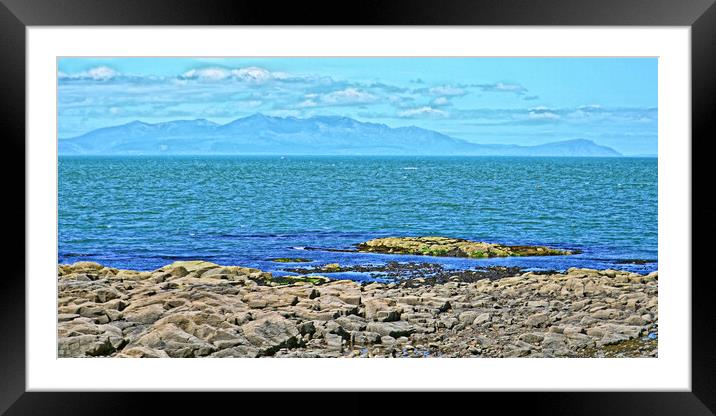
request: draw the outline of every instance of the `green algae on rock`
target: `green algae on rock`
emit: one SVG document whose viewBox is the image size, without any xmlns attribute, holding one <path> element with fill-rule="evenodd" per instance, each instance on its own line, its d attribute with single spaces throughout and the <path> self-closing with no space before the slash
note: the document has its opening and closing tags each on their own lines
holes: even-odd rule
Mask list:
<svg viewBox="0 0 716 416">
<path fill-rule="evenodd" d="M 312 260 L 304 258 L 275 258 L 270 260 L 273 262 L 284 263 L 301 263 L 312 262 Z"/>
<path fill-rule="evenodd" d="M 309 283 L 313 285 L 319 285 L 330 281 L 330 279 L 323 276 L 315 275 L 287 275 L 283 276 L 275 276 L 269 281 L 267 281 L 269 285 L 288 285 L 302 282 Z"/>
<path fill-rule="evenodd" d="M 430 236 L 422 237 L 390 237 L 373 239 L 358 245 L 359 251 L 392 254 L 407 254 L 446 257 L 457 257 L 480 258 L 517 256 L 545 256 L 574 254 L 574 252 L 541 246 L 511 246 L 454 238 Z"/>
</svg>

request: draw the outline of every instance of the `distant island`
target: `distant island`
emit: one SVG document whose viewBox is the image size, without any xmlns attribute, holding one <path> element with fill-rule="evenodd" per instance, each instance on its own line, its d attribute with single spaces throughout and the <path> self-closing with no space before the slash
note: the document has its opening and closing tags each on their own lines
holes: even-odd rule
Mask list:
<svg viewBox="0 0 716 416">
<path fill-rule="evenodd" d="M 427 155 L 520 156 L 595 157 L 617 157 L 622 155 L 614 149 L 583 139 L 567 140 L 533 146 L 525 146 L 506 144 L 478 144 L 455 138 L 434 131 L 411 126 L 392 128 L 383 124 L 361 122 L 347 117 L 319 116 L 308 118 L 274 117 L 258 114 L 238 119 L 222 125 L 204 119 L 171 121 L 152 124 L 136 121 L 126 124 L 98 129 L 76 137 L 59 139 L 58 155 L 343 155 Z"/>
</svg>

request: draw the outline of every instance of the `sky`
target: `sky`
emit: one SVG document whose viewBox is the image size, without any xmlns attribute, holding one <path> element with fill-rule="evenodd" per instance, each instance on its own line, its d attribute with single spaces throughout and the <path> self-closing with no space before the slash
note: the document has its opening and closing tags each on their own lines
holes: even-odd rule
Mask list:
<svg viewBox="0 0 716 416">
<path fill-rule="evenodd" d="M 580 138 L 611 147 L 626 155 L 657 155 L 657 82 L 658 58 L 59 58 L 58 63 L 58 137 L 74 137 L 98 128 L 122 124 L 137 120 L 149 123 L 184 119 L 204 119 L 224 123 L 258 113 L 272 116 L 305 118 L 317 115 L 338 115 L 394 127 L 415 125 L 472 142 L 529 145 Z"/>
</svg>

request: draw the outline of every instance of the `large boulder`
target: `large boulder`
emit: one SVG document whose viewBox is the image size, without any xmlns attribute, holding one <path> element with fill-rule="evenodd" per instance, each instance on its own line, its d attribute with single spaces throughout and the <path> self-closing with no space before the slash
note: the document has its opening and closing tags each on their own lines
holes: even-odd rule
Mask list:
<svg viewBox="0 0 716 416">
<path fill-rule="evenodd" d="M 272 355 L 281 348 L 292 348 L 298 346 L 300 341 L 300 333 L 295 323 L 285 318 L 277 313 L 271 313 L 265 315 L 258 319 L 247 323 L 241 326 L 244 335 L 250 343 L 259 349 L 260 355 Z"/>
<path fill-rule="evenodd" d="M 135 347 L 126 348 L 116 355 L 116 357 L 121 358 L 169 358 L 169 355 L 164 351 L 151 348 L 143 346 L 133 346 Z"/>
<path fill-rule="evenodd" d="M 141 346 L 163 351 L 171 357 L 177 358 L 198 357 L 209 355 L 217 350 L 215 346 L 197 337 L 186 332 L 176 325 L 171 323 L 166 323 L 152 326 L 141 336 L 136 340 L 131 343 L 129 347 Z"/>
<path fill-rule="evenodd" d="M 403 308 L 397 305 L 393 299 L 377 298 L 369 298 L 364 301 L 365 309 L 365 315 L 366 319 L 386 322 L 397 321 L 400 319 Z"/>
<path fill-rule="evenodd" d="M 166 272 L 179 277 L 185 272 L 188 274 L 193 273 L 198 276 L 211 269 L 221 267 L 215 263 L 198 260 L 193 261 L 178 261 L 156 270 Z"/>
<path fill-rule="evenodd" d="M 71 321 L 59 323 L 58 332 L 58 357 L 82 357 L 105 356 L 110 355 L 123 347 L 127 342 L 119 328 L 115 326 L 106 324 L 97 325 L 88 318 L 78 318 Z"/>
<path fill-rule="evenodd" d="M 389 336 L 394 338 L 398 338 L 402 336 L 408 336 L 416 332 L 416 327 L 405 321 L 397 321 L 395 322 L 369 322 L 366 327 L 366 332 L 373 332 L 381 335 L 382 336 Z"/>
</svg>

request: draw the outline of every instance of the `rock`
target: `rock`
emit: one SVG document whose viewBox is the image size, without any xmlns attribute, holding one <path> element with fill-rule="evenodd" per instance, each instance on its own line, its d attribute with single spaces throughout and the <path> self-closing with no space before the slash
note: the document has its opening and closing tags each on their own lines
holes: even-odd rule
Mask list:
<svg viewBox="0 0 716 416">
<path fill-rule="evenodd" d="M 126 342 L 118 328 L 107 325 L 93 325 L 86 323 L 81 323 L 78 325 L 70 327 L 72 330 L 66 327 L 60 329 L 58 340 L 58 355 L 60 358 L 65 357 L 87 357 L 106 356 L 112 354 L 123 346 Z"/>
<path fill-rule="evenodd" d="M 380 344 L 381 344 L 387 347 L 393 346 L 396 342 L 396 339 L 391 336 L 382 336 L 380 339 Z"/>
<path fill-rule="evenodd" d="M 628 318 L 625 321 L 627 324 L 635 326 L 641 326 L 645 324 L 645 321 L 641 316 L 637 315 L 633 315 Z"/>
<path fill-rule="evenodd" d="M 366 329 L 369 332 L 374 332 L 379 334 L 382 336 L 390 336 L 396 338 L 402 336 L 408 336 L 416 331 L 415 327 L 407 322 L 403 321 L 397 321 L 395 322 L 368 322 Z"/>
<path fill-rule="evenodd" d="M 453 238 L 428 236 L 430 237 L 392 237 L 373 239 L 358 245 L 359 251 L 398 254 L 407 254 L 436 256 L 480 258 L 491 257 L 525 256 L 567 255 L 572 253 L 567 251 L 538 246 L 510 246 Z"/>
<path fill-rule="evenodd" d="M 328 295 L 336 297 L 347 304 L 357 306 L 361 304 L 361 288 L 358 283 L 348 280 L 343 280 L 339 281 L 333 281 L 322 286 L 320 290 L 321 296 L 326 296 Z"/>
<path fill-rule="evenodd" d="M 564 335 L 551 333 L 546 333 L 542 342 L 543 351 L 549 351 L 551 350 L 554 355 L 557 351 L 561 351 L 559 355 L 563 355 L 563 350 L 566 349 L 566 341 L 567 339 Z"/>
<path fill-rule="evenodd" d="M 153 326 L 144 334 L 130 345 L 132 347 L 138 346 L 147 347 L 164 351 L 171 357 L 177 358 L 198 357 L 209 355 L 215 351 L 216 347 L 205 341 L 186 332 L 174 324 L 168 323 Z"/>
<path fill-rule="evenodd" d="M 532 344 L 537 344 L 541 343 L 544 339 L 544 335 L 540 333 L 528 333 L 520 335 L 519 339 L 524 342 L 526 342 Z"/>
<path fill-rule="evenodd" d="M 593 338 L 585 334 L 581 333 L 576 333 L 570 332 L 567 336 L 567 342 L 571 349 L 580 349 L 594 346 L 595 342 Z"/>
<path fill-rule="evenodd" d="M 125 320 L 132 322 L 137 322 L 146 324 L 155 322 L 161 318 L 165 311 L 161 304 L 153 304 L 147 306 L 136 308 L 129 308 L 124 311 L 124 316 Z"/>
<path fill-rule="evenodd" d="M 527 303 L 527 307 L 532 308 L 545 308 L 549 306 L 549 302 L 544 300 L 535 300 L 533 301 L 528 301 Z"/>
<path fill-rule="evenodd" d="M 380 334 L 373 332 L 361 332 L 355 331 L 351 333 L 351 340 L 353 344 L 360 345 L 370 345 L 380 343 L 381 339 Z"/>
<path fill-rule="evenodd" d="M 221 267 L 214 263 L 203 261 L 197 260 L 199 261 L 178 261 L 171 264 L 158 269 L 158 271 L 164 271 L 174 275 L 174 269 L 178 268 L 182 268 L 189 273 L 194 273 L 197 277 L 203 275 L 201 274 L 213 268 Z"/>
<path fill-rule="evenodd" d="M 525 326 L 532 327 L 541 327 L 545 326 L 549 319 L 549 315 L 545 313 L 537 313 L 529 316 L 525 321 Z"/>
<path fill-rule="evenodd" d="M 562 332 L 564 335 L 569 336 L 573 334 L 580 334 L 584 332 L 584 329 L 580 326 L 572 325 L 568 325 L 566 326 L 565 326 Z"/>
<path fill-rule="evenodd" d="M 591 314 L 592 317 L 596 319 L 604 320 L 609 319 L 613 319 L 619 316 L 620 312 L 618 310 L 614 309 L 605 309 L 601 310 L 598 310 Z"/>
<path fill-rule="evenodd" d="M 616 344 L 630 339 L 630 337 L 626 335 L 617 333 L 609 332 L 610 333 L 605 333 L 603 337 L 597 341 L 597 346 L 603 346 Z"/>
<path fill-rule="evenodd" d="M 304 322 L 298 326 L 299 333 L 302 335 L 311 335 L 315 333 L 316 333 L 316 328 L 314 322 L 310 321 L 306 322 Z"/>
<path fill-rule="evenodd" d="M 333 350 L 335 351 L 342 352 L 343 350 L 343 337 L 340 336 L 336 334 L 327 334 L 325 338 L 329 350 Z"/>
<path fill-rule="evenodd" d="M 344 328 L 335 321 L 330 321 L 325 323 L 325 334 L 335 334 L 340 336 L 345 339 L 350 339 L 350 332 L 345 330 Z"/>
<path fill-rule="evenodd" d="M 260 351 L 257 347 L 243 345 L 233 347 L 224 349 L 216 352 L 209 355 L 209 357 L 214 358 L 255 358 L 259 356 Z"/>
<path fill-rule="evenodd" d="M 588 306 L 591 301 L 592 300 L 586 299 L 584 300 L 572 302 L 571 309 L 575 311 L 579 311 L 583 310 L 586 306 Z"/>
<path fill-rule="evenodd" d="M 604 336 L 606 332 L 604 329 L 597 327 L 593 328 L 590 328 L 586 330 L 586 334 L 592 337 L 599 338 L 603 337 Z"/>
<path fill-rule="evenodd" d="M 479 315 L 478 315 L 472 323 L 474 325 L 480 325 L 488 322 L 492 319 L 489 313 L 483 313 Z"/>
<path fill-rule="evenodd" d="M 612 324 L 606 324 L 599 327 L 604 329 L 605 333 L 616 333 L 623 334 L 629 337 L 630 339 L 639 337 L 644 328 L 637 326 L 626 325 Z"/>
<path fill-rule="evenodd" d="M 82 262 L 77 262 L 71 265 L 71 269 L 75 272 L 88 271 L 99 271 L 104 267 L 95 262 L 81 261 Z"/>
<path fill-rule="evenodd" d="M 445 318 L 441 318 L 439 322 L 439 326 L 449 329 L 453 328 L 459 321 L 456 318 L 452 317 L 443 317 Z"/>
<path fill-rule="evenodd" d="M 365 309 L 365 316 L 368 320 L 391 321 L 396 321 L 400 319 L 402 308 L 398 307 L 393 303 L 387 300 L 379 298 L 370 298 L 364 301 Z"/>
<path fill-rule="evenodd" d="M 271 355 L 282 348 L 292 348 L 299 345 L 300 334 L 295 324 L 278 314 L 269 314 L 258 320 L 250 322 L 241 326 L 244 336 L 255 346 L 260 349 L 260 355 Z"/>
<path fill-rule="evenodd" d="M 402 297 L 395 298 L 397 302 L 413 306 L 420 304 L 420 298 L 416 296 L 402 296 Z"/>
<path fill-rule="evenodd" d="M 529 348 L 521 348 L 517 346 L 513 345 L 507 345 L 505 349 L 506 351 L 502 356 L 506 358 L 515 358 L 524 357 L 529 355 L 531 351 Z"/>
<path fill-rule="evenodd" d="M 438 284 L 427 279 L 362 285 L 355 282 L 307 278 L 289 280 L 255 269 L 197 261 L 178 262 L 150 272 L 114 269 L 95 264 L 57 266 L 58 355 L 62 357 L 323 357 L 393 356 L 492 357 L 658 356 L 656 341 L 625 342 L 658 331 L 658 279 L 632 273 L 573 269 L 567 274 L 526 274 L 467 282 L 453 279 Z"/>
<path fill-rule="evenodd" d="M 124 281 L 135 281 L 139 282 L 146 278 L 151 276 L 151 273 L 144 273 L 136 271 L 130 270 L 119 270 L 116 274 L 107 279 L 113 281 L 117 280 Z"/>
<path fill-rule="evenodd" d="M 366 327 L 366 321 L 362 318 L 356 315 L 349 315 L 347 316 L 342 316 L 335 319 L 335 322 L 342 327 L 345 331 L 349 332 L 356 331 L 363 331 Z"/>
<path fill-rule="evenodd" d="M 397 321 L 401 319 L 400 313 L 396 310 L 380 310 L 382 311 L 377 311 L 374 317 L 375 320 L 383 322 L 388 322 Z"/>
<path fill-rule="evenodd" d="M 100 303 L 104 303 L 110 300 L 122 297 L 122 292 L 113 287 L 107 281 L 60 281 L 58 284 L 58 291 L 65 296 L 70 296 L 87 300 L 91 302 Z"/>
<path fill-rule="evenodd" d="M 79 314 L 71 313 L 59 313 L 58 316 L 58 322 L 63 322 L 70 321 L 80 316 Z"/>
<path fill-rule="evenodd" d="M 136 346 L 124 349 L 121 353 L 117 354 L 116 357 L 125 358 L 169 358 L 169 355 L 164 351 L 142 346 Z"/>
<path fill-rule="evenodd" d="M 478 312 L 472 311 L 467 311 L 460 313 L 458 317 L 458 321 L 465 324 L 469 324 L 473 323 L 479 314 Z"/>
</svg>

